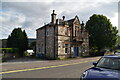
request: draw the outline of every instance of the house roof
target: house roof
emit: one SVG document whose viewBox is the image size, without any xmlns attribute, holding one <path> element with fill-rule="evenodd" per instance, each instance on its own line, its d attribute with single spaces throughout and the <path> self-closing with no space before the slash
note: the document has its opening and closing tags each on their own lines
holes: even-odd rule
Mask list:
<svg viewBox="0 0 120 80">
<path fill-rule="evenodd" d="M 56 19 L 56 23 L 58 23 L 54 25 L 63 25 L 67 22 L 69 26 L 72 26 L 76 18 L 79 20 L 77 16 L 75 16 L 75 18 L 63 21 L 65 20 L 61 19 Z M 53 25 L 51 22 L 37 29 L 36 31 L 45 27 L 49 25 Z"/>
<path fill-rule="evenodd" d="M 76 18 L 68 20 L 67 21 L 69 26 L 72 26 L 75 19 Z"/>
</svg>

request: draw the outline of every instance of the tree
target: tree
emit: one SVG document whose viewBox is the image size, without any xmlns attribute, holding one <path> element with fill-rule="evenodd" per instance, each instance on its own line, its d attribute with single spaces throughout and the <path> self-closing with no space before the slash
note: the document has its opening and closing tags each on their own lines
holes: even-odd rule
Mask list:
<svg viewBox="0 0 120 80">
<path fill-rule="evenodd" d="M 86 28 L 89 32 L 89 39 L 90 45 L 90 49 L 94 50 L 94 49 L 98 51 L 100 51 L 105 48 L 111 48 L 115 46 L 113 45 L 115 45 L 117 40 L 117 36 L 118 30 L 117 31 L 116 27 L 113 27 L 109 19 L 108 20 L 106 16 L 94 14 L 94 15 L 91 16 L 89 20 L 88 20 L 86 24 Z"/>
<path fill-rule="evenodd" d="M 36 41 L 32 42 L 31 41 L 30 48 L 35 48 L 36 46 Z"/>
<path fill-rule="evenodd" d="M 24 43 L 23 41 L 24 47 L 24 51 L 28 49 L 28 38 L 26 33 L 24 29 L 23 33 L 24 37 Z"/>
<path fill-rule="evenodd" d="M 27 36 L 25 32 L 26 31 L 22 31 L 21 28 L 16 28 L 12 31 L 11 36 L 10 34 L 7 40 L 7 47 L 10 48 L 18 48 L 19 50 L 19 52 L 18 52 L 20 56 L 23 56 L 24 51 L 27 50 L 28 47 Z"/>
<path fill-rule="evenodd" d="M 36 55 L 36 41 L 32 42 L 31 42 L 29 47 L 34 50 L 34 51 Z"/>
<path fill-rule="evenodd" d="M 120 47 L 120 36 L 118 36 L 118 40 L 116 46 Z"/>
</svg>

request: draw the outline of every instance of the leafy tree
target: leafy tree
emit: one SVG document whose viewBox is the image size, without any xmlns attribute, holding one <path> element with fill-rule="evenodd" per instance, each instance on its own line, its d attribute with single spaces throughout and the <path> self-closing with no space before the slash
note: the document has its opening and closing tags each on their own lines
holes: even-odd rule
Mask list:
<svg viewBox="0 0 120 80">
<path fill-rule="evenodd" d="M 26 50 L 27 50 L 28 47 L 27 36 L 25 32 L 26 31 L 22 31 L 21 28 L 16 28 L 12 31 L 11 36 L 10 34 L 7 40 L 7 47 L 10 48 L 18 48 L 19 50 L 19 55 L 22 56 L 23 56 L 23 52 Z"/>
<path fill-rule="evenodd" d="M 24 51 L 28 49 L 28 38 L 26 33 L 24 29 L 23 33 L 24 37 L 24 43 L 23 41 L 24 47 Z"/>
<path fill-rule="evenodd" d="M 118 36 L 118 40 L 116 46 L 120 46 L 120 36 Z"/>
<path fill-rule="evenodd" d="M 88 20 L 86 24 L 86 28 L 89 32 L 89 37 L 90 45 L 90 49 L 100 51 L 105 48 L 111 48 L 115 45 L 117 40 L 117 36 L 118 30 L 117 31 L 116 27 L 113 27 L 109 19 L 108 20 L 106 16 L 94 14 L 94 15 L 91 16 L 89 20 Z"/>
<path fill-rule="evenodd" d="M 32 42 L 31 41 L 30 48 L 35 48 L 36 46 L 36 41 Z"/>
</svg>

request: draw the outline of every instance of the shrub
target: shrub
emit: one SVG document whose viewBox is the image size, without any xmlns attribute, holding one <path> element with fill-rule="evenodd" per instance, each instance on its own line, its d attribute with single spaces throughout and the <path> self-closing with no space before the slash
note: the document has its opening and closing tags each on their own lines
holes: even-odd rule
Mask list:
<svg viewBox="0 0 120 80">
<path fill-rule="evenodd" d="M 0 49 L 3 53 L 4 50 L 4 53 L 18 53 L 18 48 L 0 48 Z"/>
</svg>

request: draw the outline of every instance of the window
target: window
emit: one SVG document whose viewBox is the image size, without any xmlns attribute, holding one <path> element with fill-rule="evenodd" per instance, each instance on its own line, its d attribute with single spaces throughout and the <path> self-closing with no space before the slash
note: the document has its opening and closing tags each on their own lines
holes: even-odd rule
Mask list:
<svg viewBox="0 0 120 80">
<path fill-rule="evenodd" d="M 46 34 L 46 36 L 49 36 L 49 29 L 47 29 Z"/>
<path fill-rule="evenodd" d="M 68 51 L 68 44 L 65 44 L 65 53 L 69 52 Z"/>
<path fill-rule="evenodd" d="M 68 49 L 69 48 L 65 48 L 65 53 L 67 53 Z"/>
<path fill-rule="evenodd" d="M 68 36 L 70 36 L 70 28 L 68 28 Z"/>
<path fill-rule="evenodd" d="M 41 50 L 44 55 L 44 47 L 42 43 L 41 49 L 43 50 Z"/>
<path fill-rule="evenodd" d="M 39 47 L 38 50 L 40 53 L 40 44 L 37 46 Z"/>
<path fill-rule="evenodd" d="M 68 34 L 68 28 L 66 28 L 65 33 L 66 37 Z"/>
<path fill-rule="evenodd" d="M 40 49 L 39 47 L 39 51 L 40 53 Z"/>
<path fill-rule="evenodd" d="M 119 66 L 120 60 L 119 58 L 108 58 L 110 57 L 106 58 L 108 57 L 104 57 L 102 58 L 101 58 L 97 65 L 97 67 L 106 68 L 110 69 L 119 70 L 120 68 L 120 64 Z"/>
<path fill-rule="evenodd" d="M 79 27 L 75 26 L 75 36 L 77 36 L 77 31 L 78 29 L 77 28 Z"/>
</svg>

